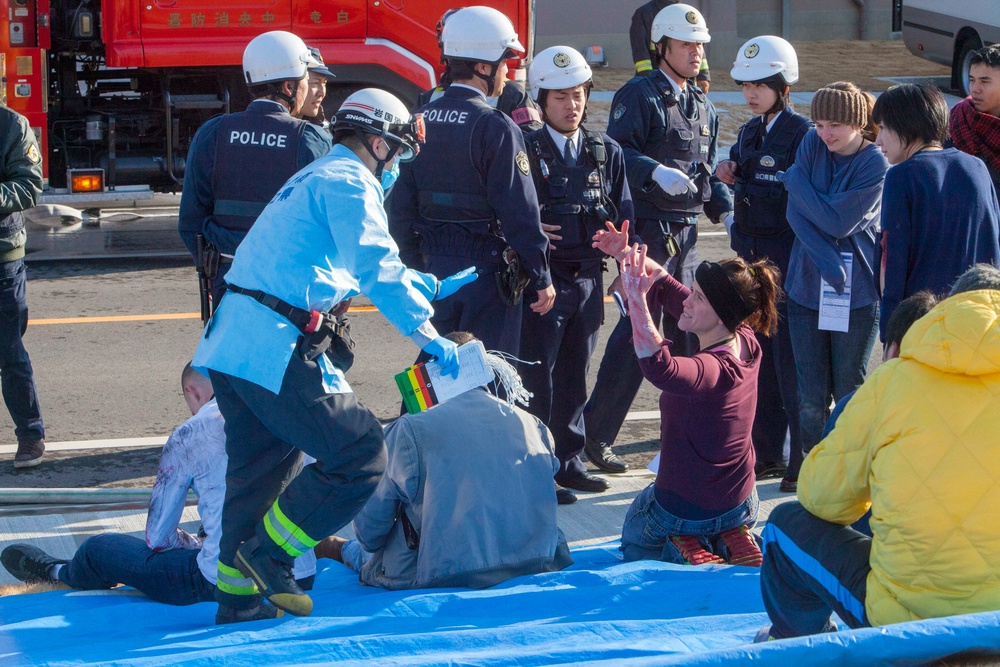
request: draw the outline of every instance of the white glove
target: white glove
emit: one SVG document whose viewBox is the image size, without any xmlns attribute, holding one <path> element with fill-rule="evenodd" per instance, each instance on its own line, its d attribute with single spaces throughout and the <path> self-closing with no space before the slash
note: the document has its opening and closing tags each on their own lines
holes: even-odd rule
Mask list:
<svg viewBox="0 0 1000 667">
<path fill-rule="evenodd" d="M 728 234 L 732 235 L 731 234 L 731 229 L 734 223 L 734 213 L 730 212 L 723 219 L 723 223 Z"/>
<path fill-rule="evenodd" d="M 675 196 L 686 194 L 687 192 L 696 193 L 697 187 L 685 173 L 675 168 L 659 165 L 653 170 L 652 178 L 668 195 Z"/>
</svg>

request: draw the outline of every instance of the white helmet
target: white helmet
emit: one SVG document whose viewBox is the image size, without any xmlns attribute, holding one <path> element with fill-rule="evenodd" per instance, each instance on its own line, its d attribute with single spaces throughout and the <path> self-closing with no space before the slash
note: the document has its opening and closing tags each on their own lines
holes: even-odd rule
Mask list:
<svg viewBox="0 0 1000 667">
<path fill-rule="evenodd" d="M 528 72 L 528 81 L 532 97 L 537 101 L 541 90 L 558 90 L 576 87 L 587 82 L 592 79 L 592 71 L 584 56 L 574 49 L 567 46 L 552 46 L 535 55 L 530 64 Z"/>
<path fill-rule="evenodd" d="M 794 84 L 799 78 L 797 55 L 792 45 L 780 36 L 765 35 L 747 41 L 739 50 L 730 75 L 735 81 L 746 82 L 760 81 L 780 74 L 786 85 Z"/>
<path fill-rule="evenodd" d="M 419 151 L 419 146 L 424 140 L 424 130 L 423 117 L 420 113 L 412 117 L 406 106 L 397 98 L 389 92 L 375 88 L 365 88 L 354 93 L 347 97 L 333 119 L 332 128 L 334 132 L 344 129 L 354 129 L 359 131 L 378 135 L 399 145 L 396 155 L 400 161 L 406 162 L 413 159 Z"/>
<path fill-rule="evenodd" d="M 666 38 L 670 38 L 685 42 L 706 43 L 711 41 L 707 26 L 703 16 L 696 8 L 686 4 L 674 4 L 663 8 L 656 15 L 652 24 L 650 40 L 655 44 Z"/>
<path fill-rule="evenodd" d="M 463 8 L 448 16 L 441 33 L 442 50 L 444 58 L 450 58 L 492 63 L 496 63 L 507 58 L 510 51 L 522 53 L 525 51 L 509 18 L 494 8 L 481 6 Z"/>
<path fill-rule="evenodd" d="M 306 76 L 307 68 L 322 65 L 314 59 L 305 43 L 294 34 L 284 31 L 270 31 L 257 36 L 248 43 L 243 55 L 243 69 L 246 82 L 249 86 L 272 82 L 301 79 Z"/>
</svg>

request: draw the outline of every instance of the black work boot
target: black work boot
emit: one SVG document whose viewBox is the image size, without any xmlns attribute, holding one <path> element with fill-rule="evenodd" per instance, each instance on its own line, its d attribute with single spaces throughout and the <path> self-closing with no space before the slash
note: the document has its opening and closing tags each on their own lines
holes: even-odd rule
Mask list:
<svg viewBox="0 0 1000 667">
<path fill-rule="evenodd" d="M 297 616 L 308 616 L 312 610 L 312 600 L 299 586 L 294 579 L 291 566 L 270 556 L 262 547 L 256 535 L 242 544 L 236 552 L 235 565 L 243 575 L 253 580 L 260 592 L 264 596 L 275 606 Z"/>
<path fill-rule="evenodd" d="M 0 562 L 8 572 L 18 580 L 28 583 L 48 582 L 53 580 L 48 573 L 52 566 L 58 564 L 65 564 L 69 561 L 54 558 L 39 548 L 26 544 L 13 544 L 3 549 L 0 555 Z"/>
<path fill-rule="evenodd" d="M 216 625 L 279 618 L 283 617 L 284 612 L 262 601 L 259 605 L 248 609 L 237 609 L 226 605 L 220 604 L 217 612 L 215 621 Z"/>
</svg>

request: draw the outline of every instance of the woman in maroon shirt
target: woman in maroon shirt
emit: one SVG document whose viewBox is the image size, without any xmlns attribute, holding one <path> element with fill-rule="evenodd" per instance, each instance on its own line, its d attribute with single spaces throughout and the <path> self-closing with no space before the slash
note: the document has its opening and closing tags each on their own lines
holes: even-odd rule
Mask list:
<svg viewBox="0 0 1000 667">
<path fill-rule="evenodd" d="M 749 530 L 756 521 L 758 500 L 754 484 L 755 455 L 751 437 L 756 405 L 760 350 L 753 331 L 769 335 L 776 330 L 780 273 L 767 259 L 750 263 L 740 258 L 703 263 L 697 268 L 693 290 L 681 284 L 645 255 L 645 247 L 627 247 L 624 227 L 620 233 L 609 223 L 609 231 L 596 234 L 595 245 L 620 260 L 633 331 L 633 344 L 644 376 L 661 391 L 661 454 L 656 480 L 634 500 L 623 525 L 621 547 L 626 560 L 652 559 L 683 564 L 726 563 L 760 566 L 761 553 Z M 648 304 L 659 305 L 678 319 L 680 329 L 698 336 L 700 351 L 691 357 L 674 357 L 652 321 Z"/>
</svg>

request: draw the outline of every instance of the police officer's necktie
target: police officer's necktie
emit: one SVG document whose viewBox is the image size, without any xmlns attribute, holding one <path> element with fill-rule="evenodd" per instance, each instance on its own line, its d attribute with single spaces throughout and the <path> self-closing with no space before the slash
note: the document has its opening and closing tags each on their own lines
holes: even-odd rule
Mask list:
<svg viewBox="0 0 1000 667">
<path fill-rule="evenodd" d="M 564 164 L 567 166 L 576 166 L 576 159 L 573 152 L 573 141 L 571 138 L 567 138 L 564 147 Z"/>
<path fill-rule="evenodd" d="M 766 124 L 762 121 L 758 126 L 757 131 L 755 138 L 754 145 L 755 150 L 759 150 L 762 145 L 767 132 Z"/>
</svg>

